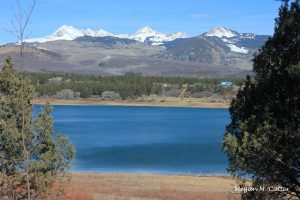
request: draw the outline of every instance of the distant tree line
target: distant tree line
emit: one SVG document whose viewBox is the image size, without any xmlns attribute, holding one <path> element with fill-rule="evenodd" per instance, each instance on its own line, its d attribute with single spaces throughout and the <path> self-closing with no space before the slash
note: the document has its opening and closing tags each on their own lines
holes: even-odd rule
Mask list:
<svg viewBox="0 0 300 200">
<path fill-rule="evenodd" d="M 241 85 L 241 79 L 237 78 L 204 78 L 182 77 L 153 77 L 127 74 L 123 76 L 113 76 L 105 77 L 101 76 L 85 75 L 62 73 L 26 73 L 27 77 L 31 80 L 33 85 L 34 85 L 39 96 L 52 96 L 65 89 L 70 89 L 75 92 L 79 92 L 81 97 L 84 98 L 90 97 L 94 95 L 100 96 L 104 91 L 113 91 L 119 94 L 122 99 L 135 98 L 144 95 L 148 95 L 155 94 L 160 95 L 164 90 L 172 88 L 174 86 L 180 88 L 184 85 L 188 85 L 188 91 L 195 92 L 200 92 L 206 90 L 220 91 L 222 88 L 218 86 L 219 82 L 222 80 L 230 81 L 237 85 Z"/>
</svg>

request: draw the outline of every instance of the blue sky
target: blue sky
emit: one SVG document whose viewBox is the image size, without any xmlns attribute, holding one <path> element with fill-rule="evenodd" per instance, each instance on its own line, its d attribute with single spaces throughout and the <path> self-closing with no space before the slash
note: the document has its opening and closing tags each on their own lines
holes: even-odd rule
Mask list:
<svg viewBox="0 0 300 200">
<path fill-rule="evenodd" d="M 185 32 L 193 36 L 199 35 L 204 32 L 216 26 L 222 26 L 230 28 L 239 32 L 248 32 L 260 34 L 273 34 L 274 20 L 278 15 L 279 1 L 271 0 L 177 0 L 77 0 L 37 0 L 38 2 L 27 31 L 27 35 L 29 38 L 45 36 L 53 32 L 62 25 L 71 25 L 80 28 L 104 29 L 113 33 L 132 33 L 141 27 L 145 26 L 149 26 L 161 32 L 169 33 L 178 31 Z M 0 43 L 4 43 L 16 41 L 16 37 L 9 32 L 12 28 L 11 21 L 14 11 L 14 0 L 0 0 Z M 29 0 L 21 0 L 25 5 Z"/>
</svg>

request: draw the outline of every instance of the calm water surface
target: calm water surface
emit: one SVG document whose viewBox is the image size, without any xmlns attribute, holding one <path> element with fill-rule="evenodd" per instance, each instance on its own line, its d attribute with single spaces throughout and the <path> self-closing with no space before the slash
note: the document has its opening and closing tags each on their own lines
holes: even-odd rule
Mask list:
<svg viewBox="0 0 300 200">
<path fill-rule="evenodd" d="M 186 174 L 226 174 L 227 160 L 225 155 L 221 151 L 221 141 L 224 133 L 225 127 L 229 122 L 229 114 L 227 109 L 178 108 L 148 107 L 104 106 L 54 106 L 54 114 L 53 112 L 55 131 L 68 136 L 76 148 L 77 154 L 72 170 L 77 171 L 102 172 L 155 173 Z M 35 112 L 40 108 L 36 105 Z"/>
</svg>

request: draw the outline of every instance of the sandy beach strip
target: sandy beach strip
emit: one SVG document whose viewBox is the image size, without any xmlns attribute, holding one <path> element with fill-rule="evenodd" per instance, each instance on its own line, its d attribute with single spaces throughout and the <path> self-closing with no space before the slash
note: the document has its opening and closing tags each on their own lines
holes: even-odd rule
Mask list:
<svg viewBox="0 0 300 200">
<path fill-rule="evenodd" d="M 47 102 L 51 104 L 52 105 L 96 105 L 119 106 L 147 106 L 170 107 L 181 107 L 204 108 L 227 108 L 229 107 L 229 103 L 210 102 L 203 100 L 205 99 L 189 98 L 183 98 L 185 99 L 177 98 L 168 98 L 163 101 L 131 101 L 125 100 L 107 101 L 94 99 L 90 98 L 90 99 L 68 100 L 49 98 L 40 98 L 32 100 L 32 103 L 35 104 L 41 105 L 46 103 Z"/>
</svg>

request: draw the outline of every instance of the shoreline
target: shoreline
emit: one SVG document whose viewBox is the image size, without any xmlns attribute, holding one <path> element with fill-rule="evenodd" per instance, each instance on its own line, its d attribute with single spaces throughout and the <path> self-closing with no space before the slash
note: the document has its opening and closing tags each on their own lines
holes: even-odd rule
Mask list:
<svg viewBox="0 0 300 200">
<path fill-rule="evenodd" d="M 234 177 L 228 173 L 181 173 L 171 172 L 169 173 L 165 172 L 159 173 L 161 172 L 149 172 L 145 171 L 141 172 L 135 171 L 129 172 L 131 171 L 70 171 L 67 173 L 74 174 L 91 174 L 100 175 L 115 174 L 134 175 L 145 175 L 172 176 L 187 176 L 206 177 Z"/>
<path fill-rule="evenodd" d="M 100 172 L 76 171 L 67 172 L 69 173 L 69 174 L 77 176 L 77 175 L 92 176 L 117 176 L 115 175 L 124 176 L 147 176 L 166 177 L 190 177 L 209 178 L 216 178 L 233 179 L 237 180 L 232 175 L 218 174 L 181 174 L 171 173 L 167 174 L 151 173 L 141 173 L 135 172 L 131 173 L 123 172 Z"/>
<path fill-rule="evenodd" d="M 230 104 L 226 102 L 213 102 L 205 101 L 205 99 L 189 98 L 184 98 L 168 97 L 170 98 L 166 98 L 166 100 L 162 101 L 138 101 L 120 100 L 110 101 L 90 98 L 86 99 L 70 100 L 57 99 L 51 98 L 39 98 L 32 100 L 32 104 L 40 105 L 44 105 L 48 102 L 52 105 L 75 105 L 90 106 L 94 105 L 105 106 L 135 106 L 158 107 L 171 107 L 194 108 L 229 108 Z"/>
</svg>

